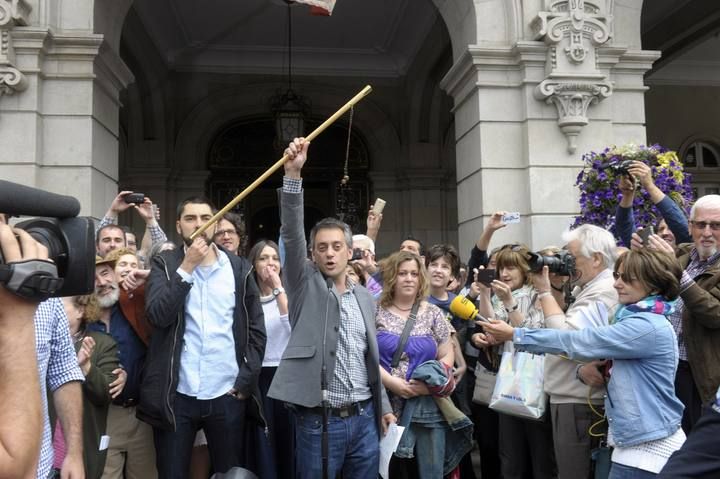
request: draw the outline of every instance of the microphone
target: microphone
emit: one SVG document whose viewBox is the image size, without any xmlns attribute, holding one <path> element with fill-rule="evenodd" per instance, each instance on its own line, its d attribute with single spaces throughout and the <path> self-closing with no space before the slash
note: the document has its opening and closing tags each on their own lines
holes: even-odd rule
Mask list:
<svg viewBox="0 0 720 479">
<path fill-rule="evenodd" d="M 488 319 L 482 316 L 471 300 L 464 296 L 456 296 L 452 301 L 449 308 L 451 313 L 460 318 L 466 320 L 475 320 L 488 321 Z"/>
<path fill-rule="evenodd" d="M 80 203 L 76 198 L 69 196 L 56 194 L 6 181 L 0 179 L 0 212 L 14 216 L 19 215 L 44 217 L 67 218 L 77 217 L 80 212 Z"/>
</svg>

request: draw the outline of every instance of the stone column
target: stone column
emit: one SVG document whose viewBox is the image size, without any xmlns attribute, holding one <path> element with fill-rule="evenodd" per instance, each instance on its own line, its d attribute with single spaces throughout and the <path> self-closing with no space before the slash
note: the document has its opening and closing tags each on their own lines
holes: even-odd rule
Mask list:
<svg viewBox="0 0 720 479">
<path fill-rule="evenodd" d="M 0 98 L 0 143 L 4 155 L 0 164 L 0 176 L 9 180 L 76 197 L 81 201 L 83 215 L 101 216 L 116 194 L 118 173 L 119 93 L 132 79 L 132 75 L 119 56 L 116 49 L 111 48 L 102 35 L 93 32 L 93 2 L 84 3 L 85 9 L 57 3 L 37 1 L 33 5 L 38 11 L 31 12 L 30 5 L 23 0 L 0 0 L 0 12 L 6 12 L 8 5 L 19 7 L 5 24 L 0 19 L 0 30 L 9 46 L 4 49 L 5 56 L 0 57 L 0 68 L 7 68 L 6 62 L 13 61 L 21 79 L 13 89 L 25 91 Z M 122 23 L 122 15 L 114 21 Z"/>
<path fill-rule="evenodd" d="M 490 214 L 498 210 L 519 211 L 524 219 L 519 225 L 512 225 L 499 231 L 493 245 L 511 241 L 524 241 L 534 248 L 561 244 L 561 232 L 568 227 L 579 208 L 574 181 L 581 167 L 584 152 L 630 141 L 645 143 L 643 96 L 643 75 L 660 54 L 640 50 L 639 45 L 625 30 L 639 27 L 641 2 L 631 2 L 639 5 L 616 7 L 622 11 L 609 11 L 606 2 L 575 0 L 524 1 L 522 5 L 523 24 L 514 29 L 514 37 L 508 36 L 506 44 L 482 40 L 483 30 L 478 28 L 478 44 L 468 46 L 457 58 L 440 85 L 455 99 L 456 146 L 459 236 L 461 251 L 467 251 L 475 241 Z M 614 41 L 617 16 L 622 16 L 620 37 L 624 43 Z M 511 17 L 506 23 L 513 25 L 521 24 Z"/>
</svg>

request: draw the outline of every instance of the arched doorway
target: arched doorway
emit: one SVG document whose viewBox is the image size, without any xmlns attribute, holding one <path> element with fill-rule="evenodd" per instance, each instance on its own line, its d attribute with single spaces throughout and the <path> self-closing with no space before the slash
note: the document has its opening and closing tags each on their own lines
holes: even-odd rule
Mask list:
<svg viewBox="0 0 720 479">
<path fill-rule="evenodd" d="M 340 122 L 331 126 L 313 142 L 307 163 L 303 171 L 306 209 L 305 216 L 307 232 L 321 218 L 329 216 L 341 216 L 355 231 L 364 232 L 367 209 L 372 187 L 367 175 L 371 165 L 367 143 L 356 127 L 352 130 L 348 155 L 348 171 L 350 180 L 346 185 L 342 185 L 348 138 L 348 124 Z M 207 188 L 209 196 L 218 207 L 225 205 L 271 166 L 282 156 L 283 146 L 277 145 L 274 120 L 267 117 L 236 119 L 220 129 L 211 143 L 207 155 L 207 166 L 210 173 Z M 276 190 L 282 185 L 282 168 L 237 206 L 235 210 L 245 218 L 250 244 L 262 238 L 277 240 L 280 225 Z M 313 130 L 321 121 L 311 118 L 307 123 L 307 130 Z"/>
</svg>

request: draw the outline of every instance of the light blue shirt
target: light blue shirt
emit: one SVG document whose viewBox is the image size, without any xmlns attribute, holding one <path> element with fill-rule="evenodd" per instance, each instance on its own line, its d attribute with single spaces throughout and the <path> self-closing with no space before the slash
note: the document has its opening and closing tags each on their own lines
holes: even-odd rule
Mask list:
<svg viewBox="0 0 720 479">
<path fill-rule="evenodd" d="M 178 387 L 177 392 L 203 400 L 213 399 L 223 395 L 233 388 L 239 371 L 233 332 L 233 324 L 235 304 L 235 281 L 232 266 L 226 254 L 212 245 L 218 257 L 217 262 L 207 266 L 198 265 L 190 276 L 179 267 L 177 271 L 184 281 L 193 284 L 185 300 L 185 330 L 181 355 Z"/>
</svg>

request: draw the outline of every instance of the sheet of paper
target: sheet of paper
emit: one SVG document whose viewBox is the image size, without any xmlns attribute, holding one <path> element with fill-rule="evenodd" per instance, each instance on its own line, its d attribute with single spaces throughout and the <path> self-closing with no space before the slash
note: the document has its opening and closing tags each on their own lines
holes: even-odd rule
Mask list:
<svg viewBox="0 0 720 479">
<path fill-rule="evenodd" d="M 110 440 L 110 436 L 106 435 L 102 435 L 100 439 L 99 448 L 98 450 L 101 451 L 106 450 L 109 446 Z"/>
<path fill-rule="evenodd" d="M 380 441 L 380 468 L 379 473 L 383 479 L 389 479 L 389 466 L 391 458 L 399 443 L 405 428 L 396 425 L 394 423 L 390 425 L 386 434 Z"/>
</svg>

